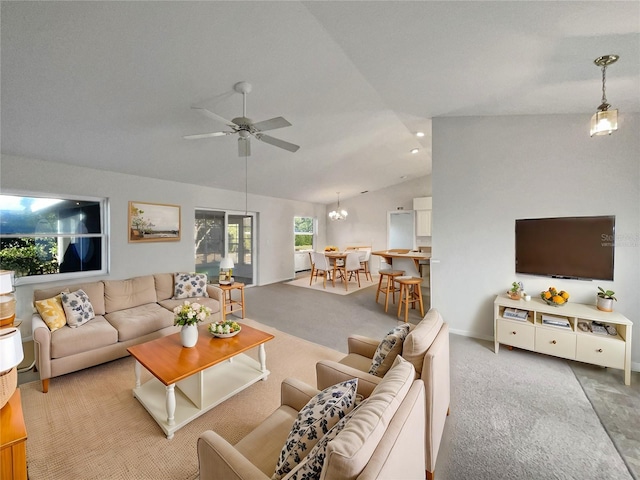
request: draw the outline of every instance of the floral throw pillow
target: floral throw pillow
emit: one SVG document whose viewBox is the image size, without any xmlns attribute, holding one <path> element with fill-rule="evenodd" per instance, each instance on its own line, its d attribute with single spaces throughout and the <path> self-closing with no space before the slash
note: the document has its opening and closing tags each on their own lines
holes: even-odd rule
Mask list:
<svg viewBox="0 0 640 480">
<path fill-rule="evenodd" d="M 95 317 L 94 310 L 87 294 L 81 289 L 71 293 L 61 293 L 61 300 L 66 316 L 67 323 L 70 327 L 75 328 L 79 327 Z"/>
<path fill-rule="evenodd" d="M 179 299 L 195 297 L 209 297 L 206 290 L 207 282 L 207 274 L 175 273 L 174 276 L 174 299 Z"/>
<path fill-rule="evenodd" d="M 50 331 L 54 331 L 66 325 L 67 321 L 61 298 L 61 294 L 59 294 L 54 297 L 42 300 L 36 301 L 35 304 L 36 309 L 45 323 L 49 327 Z"/>
<path fill-rule="evenodd" d="M 315 445 L 301 463 L 300 463 L 292 470 L 288 480 L 319 480 L 321 475 L 322 470 L 326 456 L 326 451 L 328 443 L 332 440 L 343 430 L 347 423 L 357 411 L 360 406 L 368 401 L 365 399 L 355 407 L 346 415 L 335 424 Z"/>
<path fill-rule="evenodd" d="M 381 377 L 387 372 L 393 363 L 396 357 L 402 350 L 402 344 L 409 332 L 410 326 L 407 322 L 391 330 L 380 343 L 377 348 L 373 358 L 372 364 L 368 373 Z"/>
<path fill-rule="evenodd" d="M 334 425 L 354 408 L 357 388 L 357 377 L 327 388 L 311 399 L 300 411 L 293 425 L 290 433 L 281 451 L 272 480 L 279 480 L 299 464 L 304 457 L 315 445 Z"/>
</svg>

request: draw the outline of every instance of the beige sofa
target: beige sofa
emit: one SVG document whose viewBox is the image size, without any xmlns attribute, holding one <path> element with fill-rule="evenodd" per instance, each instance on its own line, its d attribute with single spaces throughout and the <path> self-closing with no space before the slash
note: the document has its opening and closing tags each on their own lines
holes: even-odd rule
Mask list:
<svg viewBox="0 0 640 480">
<path fill-rule="evenodd" d="M 180 327 L 174 326 L 173 308 L 183 303 L 185 299 L 174 299 L 174 273 L 163 273 L 122 280 L 108 280 L 34 290 L 34 302 L 54 297 L 64 291 L 72 292 L 82 289 L 88 296 L 96 317 L 74 329 L 67 325 L 52 331 L 37 312 L 32 319 L 32 329 L 36 367 L 42 381 L 43 392 L 48 392 L 48 379 L 127 356 L 127 347 L 178 332 Z M 192 297 L 187 299 L 207 306 L 213 311 L 207 321 L 217 321 L 221 319 L 222 290 L 212 285 L 206 285 L 208 297 Z"/>
<path fill-rule="evenodd" d="M 425 404 L 426 418 L 425 441 L 425 465 L 426 475 L 429 480 L 434 478 L 435 465 L 447 415 L 449 414 L 450 392 L 449 328 L 437 310 L 432 307 L 418 325 L 412 328 L 397 352 L 414 365 L 418 377 L 423 380 L 425 387 Z M 366 397 L 381 382 L 382 378 L 368 373 L 375 351 L 381 341 L 353 334 L 348 340 L 348 355 L 339 362 L 327 361 L 318 362 L 316 367 L 317 381 L 317 388 L 322 389 L 350 378 L 358 378 L 358 392 Z"/>
<path fill-rule="evenodd" d="M 366 402 L 359 406 L 336 436 L 327 443 L 324 459 L 320 456 L 321 479 L 332 480 L 363 479 L 424 479 L 424 387 L 421 380 L 415 380 L 415 370 L 412 365 L 399 359 L 398 363 L 375 388 Z M 231 480 L 235 479 L 268 480 L 273 475 L 280 452 L 299 412 L 319 391 L 297 380 L 287 378 L 281 386 L 281 406 L 248 435 L 235 445 L 230 444 L 212 430 L 200 434 L 197 447 L 201 480 L 218 479 Z M 284 476 L 283 480 L 298 478 L 295 468 Z M 312 450 L 301 459 L 301 463 L 313 456 Z"/>
</svg>

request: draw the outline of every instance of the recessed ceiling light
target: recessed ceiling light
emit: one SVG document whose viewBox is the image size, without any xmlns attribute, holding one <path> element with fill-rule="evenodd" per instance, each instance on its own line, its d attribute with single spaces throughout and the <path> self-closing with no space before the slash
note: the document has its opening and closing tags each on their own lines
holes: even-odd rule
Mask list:
<svg viewBox="0 0 640 480">
<path fill-rule="evenodd" d="M 416 132 L 416 136 L 419 137 L 423 137 L 425 136 L 424 132 L 418 131 L 420 132 Z"/>
<path fill-rule="evenodd" d="M 415 148 L 410 151 L 412 152 L 410 153 L 415 154 L 419 152 L 419 149 L 417 148 Z"/>
</svg>

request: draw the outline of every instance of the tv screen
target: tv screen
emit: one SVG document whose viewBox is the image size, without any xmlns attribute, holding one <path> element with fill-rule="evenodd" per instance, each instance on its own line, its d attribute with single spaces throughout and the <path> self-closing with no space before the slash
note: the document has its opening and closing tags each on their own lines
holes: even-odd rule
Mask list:
<svg viewBox="0 0 640 480">
<path fill-rule="evenodd" d="M 574 279 L 614 280 L 614 252 L 615 216 L 592 216 L 590 217 L 571 217 L 528 219 L 517 219 L 515 225 L 516 273 Z"/>
</svg>

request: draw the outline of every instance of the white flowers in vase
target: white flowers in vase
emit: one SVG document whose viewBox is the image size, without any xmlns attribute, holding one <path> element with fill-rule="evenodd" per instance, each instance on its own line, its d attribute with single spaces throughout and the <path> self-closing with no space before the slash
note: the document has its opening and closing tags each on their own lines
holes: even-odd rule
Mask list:
<svg viewBox="0 0 640 480">
<path fill-rule="evenodd" d="M 189 325 L 194 325 L 205 320 L 211 313 L 211 309 L 196 302 L 192 303 L 186 300 L 182 305 L 175 307 L 173 311 L 175 315 L 174 325 L 178 325 L 182 326 Z"/>
</svg>

